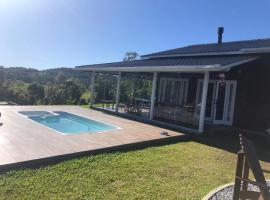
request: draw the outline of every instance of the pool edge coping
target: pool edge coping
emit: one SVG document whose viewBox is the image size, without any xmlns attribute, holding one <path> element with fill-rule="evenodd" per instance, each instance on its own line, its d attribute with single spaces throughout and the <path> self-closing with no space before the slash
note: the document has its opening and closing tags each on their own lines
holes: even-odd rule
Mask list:
<svg viewBox="0 0 270 200">
<path fill-rule="evenodd" d="M 64 133 L 50 127 L 40 123 L 34 120 L 33 120 L 28 116 L 21 113 L 19 112 L 25 112 L 23 111 L 14 111 L 22 117 L 40 126 L 44 127 L 64 136 L 66 136 L 74 134 L 90 134 L 103 133 L 109 131 L 111 131 L 120 130 L 124 128 L 122 128 L 106 122 L 103 122 L 99 120 L 97 120 L 90 118 L 85 117 L 81 115 L 68 112 L 65 112 L 82 118 L 83 118 L 94 121 L 105 124 L 109 125 L 115 128 L 116 129 L 103 130 L 105 131 L 90 132 L 72 133 Z M 62 112 L 60 111 L 43 111 L 39 110 L 38 112 L 50 112 L 55 114 L 56 115 L 60 115 L 54 112 Z"/>
</svg>

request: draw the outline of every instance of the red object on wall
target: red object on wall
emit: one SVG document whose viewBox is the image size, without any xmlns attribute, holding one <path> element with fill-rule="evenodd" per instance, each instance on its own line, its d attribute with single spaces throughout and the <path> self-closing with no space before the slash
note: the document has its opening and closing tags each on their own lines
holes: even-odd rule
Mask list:
<svg viewBox="0 0 270 200">
<path fill-rule="evenodd" d="M 219 73 L 218 75 L 218 79 L 220 82 L 219 81 L 220 86 L 224 86 L 225 84 L 224 80 L 225 82 L 225 73 Z"/>
</svg>

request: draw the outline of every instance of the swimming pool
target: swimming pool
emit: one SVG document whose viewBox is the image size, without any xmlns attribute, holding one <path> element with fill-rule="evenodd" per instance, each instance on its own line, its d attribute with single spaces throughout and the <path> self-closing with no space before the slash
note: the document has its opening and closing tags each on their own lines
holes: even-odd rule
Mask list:
<svg viewBox="0 0 270 200">
<path fill-rule="evenodd" d="M 109 124 L 94 120 L 85 118 L 77 115 L 66 112 L 60 111 L 19 111 L 19 113 L 36 122 L 54 130 L 63 134 L 72 134 L 87 133 L 91 133 L 107 131 L 112 130 L 119 129 L 121 128 Z"/>
</svg>

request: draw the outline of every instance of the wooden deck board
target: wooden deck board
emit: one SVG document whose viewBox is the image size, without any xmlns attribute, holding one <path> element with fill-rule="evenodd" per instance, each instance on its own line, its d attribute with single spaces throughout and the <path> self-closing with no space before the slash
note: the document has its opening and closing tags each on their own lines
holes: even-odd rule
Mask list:
<svg viewBox="0 0 270 200">
<path fill-rule="evenodd" d="M 69 154 L 118 146 L 155 140 L 169 138 L 160 134 L 161 131 L 165 129 L 126 119 L 110 115 L 97 111 L 83 108 L 76 106 L 0 106 L 0 112 L 2 113 L 2 117 L 0 120 L 4 125 L 0 127 L 0 167 L 5 165 L 45 158 L 52 157 L 60 155 Z M 116 130 L 99 133 L 85 133 L 79 134 L 63 135 L 30 120 L 18 113 L 18 111 L 35 111 L 33 110 L 48 111 L 64 111 L 79 115 L 88 118 L 97 120 L 117 126 L 122 128 Z M 178 132 L 167 130 L 170 135 L 169 137 L 184 137 L 184 134 Z"/>
</svg>

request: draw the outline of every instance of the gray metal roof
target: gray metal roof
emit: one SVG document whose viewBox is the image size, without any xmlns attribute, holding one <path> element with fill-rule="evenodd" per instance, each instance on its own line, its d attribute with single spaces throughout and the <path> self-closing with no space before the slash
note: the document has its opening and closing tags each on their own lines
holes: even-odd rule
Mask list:
<svg viewBox="0 0 270 200">
<path fill-rule="evenodd" d="M 115 70 L 120 71 L 190 71 L 216 71 L 220 70 L 247 62 L 254 60 L 257 56 L 237 55 L 235 56 L 229 56 L 195 57 L 186 57 L 170 58 L 148 59 L 110 63 L 98 64 L 79 66 L 75 67 L 80 70 L 101 71 L 111 71 Z"/>
<path fill-rule="evenodd" d="M 200 44 L 187 46 L 180 48 L 168 50 L 150 54 L 144 55 L 141 57 L 156 57 L 160 56 L 162 57 L 167 55 L 171 55 L 171 56 L 175 55 L 177 56 L 181 55 L 186 56 L 194 54 L 203 54 L 212 55 L 210 54 L 216 55 L 218 52 L 219 54 L 226 53 L 228 54 L 238 52 L 242 50 L 254 49 L 265 48 L 270 48 L 270 38 L 266 38 L 268 39 L 245 40 L 241 41 L 223 42 L 223 43 L 219 45 L 218 43 Z M 248 53 L 248 51 L 245 52 Z"/>
</svg>

